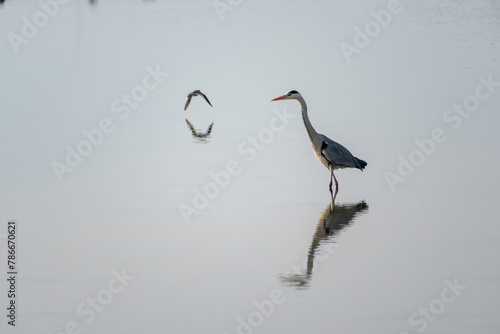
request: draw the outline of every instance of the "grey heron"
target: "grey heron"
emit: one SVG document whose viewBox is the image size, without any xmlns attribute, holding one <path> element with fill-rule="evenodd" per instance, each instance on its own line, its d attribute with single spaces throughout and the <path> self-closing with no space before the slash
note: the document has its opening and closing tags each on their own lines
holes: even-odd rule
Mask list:
<svg viewBox="0 0 500 334">
<path fill-rule="evenodd" d="M 186 99 L 184 110 L 186 110 L 188 107 L 190 103 L 193 96 L 202 96 L 211 107 L 213 107 L 207 97 L 199 90 L 192 91 L 194 92 L 189 93 Z"/>
<path fill-rule="evenodd" d="M 290 90 L 284 95 L 273 99 L 272 101 L 292 99 L 299 101 L 302 109 L 302 115 L 308 136 L 313 147 L 315 153 L 317 157 L 330 172 L 331 176 L 329 187 L 330 192 L 332 193 L 332 179 L 335 180 L 336 190 L 332 200 L 334 200 L 338 191 L 338 183 L 333 170 L 345 168 L 356 168 L 362 170 L 366 167 L 367 163 L 359 158 L 353 156 L 350 151 L 340 144 L 323 135 L 316 132 L 311 123 L 308 116 L 306 103 L 301 94 L 294 90 Z"/>
</svg>

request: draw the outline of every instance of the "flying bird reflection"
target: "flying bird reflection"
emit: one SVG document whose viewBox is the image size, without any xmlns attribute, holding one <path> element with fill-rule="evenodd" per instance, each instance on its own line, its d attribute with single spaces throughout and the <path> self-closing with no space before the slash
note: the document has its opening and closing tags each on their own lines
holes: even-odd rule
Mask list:
<svg viewBox="0 0 500 334">
<path fill-rule="evenodd" d="M 214 122 L 211 123 L 206 131 L 202 132 L 198 130 L 190 123 L 188 119 L 186 119 L 186 122 L 190 131 L 192 135 L 196 140 L 197 142 L 202 143 L 207 143 L 209 138 L 212 131 L 213 126 Z"/>
<path fill-rule="evenodd" d="M 207 97 L 199 90 L 192 91 L 194 92 L 189 93 L 186 99 L 184 110 L 186 110 L 188 107 L 190 103 L 193 96 L 202 96 L 211 107 L 213 107 Z"/>
<path fill-rule="evenodd" d="M 311 243 L 306 261 L 301 262 L 306 264 L 306 268 L 299 268 L 303 273 L 291 273 L 283 274 L 280 278 L 284 285 L 299 288 L 307 288 L 312 278 L 313 270 L 313 265 L 323 262 L 334 253 L 334 249 L 339 248 L 333 239 L 345 228 L 353 223 L 355 218 L 361 214 L 366 213 L 368 206 L 365 202 L 340 204 L 336 205 L 332 201 L 319 218 L 316 226 L 316 230 Z"/>
</svg>

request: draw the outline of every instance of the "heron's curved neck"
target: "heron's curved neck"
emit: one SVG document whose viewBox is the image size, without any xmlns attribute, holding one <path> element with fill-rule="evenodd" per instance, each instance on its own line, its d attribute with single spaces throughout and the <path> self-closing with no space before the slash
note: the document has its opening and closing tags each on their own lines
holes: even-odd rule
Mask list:
<svg viewBox="0 0 500 334">
<path fill-rule="evenodd" d="M 302 117 L 309 137 L 311 142 L 313 142 L 313 138 L 317 137 L 319 135 L 313 127 L 309 119 L 307 110 L 307 106 L 305 101 L 301 96 L 296 100 L 298 100 L 301 106 L 302 110 Z"/>
</svg>

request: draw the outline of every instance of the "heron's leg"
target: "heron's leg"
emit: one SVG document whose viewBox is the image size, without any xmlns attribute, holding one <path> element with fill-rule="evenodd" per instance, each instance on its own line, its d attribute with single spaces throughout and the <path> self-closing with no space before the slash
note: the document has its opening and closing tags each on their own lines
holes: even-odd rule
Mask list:
<svg viewBox="0 0 500 334">
<path fill-rule="evenodd" d="M 333 178 L 335 181 L 336 188 L 336 192 L 338 192 L 338 183 L 336 178 L 333 172 L 333 171 L 332 169 L 332 174 Z"/>
<path fill-rule="evenodd" d="M 338 192 L 338 183 L 333 171 L 333 167 L 331 170 L 331 175 L 330 188 L 329 188 L 332 198 L 332 203 L 334 203 Z M 332 187 L 332 179 L 335 180 L 336 190 L 335 189 L 335 194 L 333 194 Z"/>
<path fill-rule="evenodd" d="M 332 198 L 332 203 L 334 203 L 338 192 L 338 182 L 334 174 L 334 169 L 332 165 L 330 165 L 331 177 L 330 181 L 329 188 Z M 333 179 L 335 182 L 336 188 L 335 193 L 334 195 L 332 189 Z"/>
<path fill-rule="evenodd" d="M 330 166 L 331 176 L 330 182 L 329 184 L 329 188 L 331 192 L 332 190 L 332 183 L 333 185 L 332 181 L 335 180 L 336 190 L 337 192 L 338 190 L 338 183 L 336 178 L 334 174 L 334 171 L 333 167 Z"/>
</svg>

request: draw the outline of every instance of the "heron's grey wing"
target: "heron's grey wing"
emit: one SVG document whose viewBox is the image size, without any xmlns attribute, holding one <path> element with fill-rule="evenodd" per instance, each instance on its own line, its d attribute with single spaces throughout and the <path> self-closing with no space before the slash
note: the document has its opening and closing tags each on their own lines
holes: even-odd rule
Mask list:
<svg viewBox="0 0 500 334">
<path fill-rule="evenodd" d="M 191 101 L 192 97 L 192 96 L 193 95 L 189 94 L 186 99 L 184 110 L 186 110 L 188 107 Z"/>
<path fill-rule="evenodd" d="M 210 106 L 213 107 L 208 99 L 205 94 L 204 94 L 200 92 L 199 94 L 202 96 L 203 96 L 203 97 Z"/>
<path fill-rule="evenodd" d="M 338 167 L 358 167 L 357 163 L 350 151 L 340 144 L 324 136 L 321 149 L 321 153 L 329 163 L 334 165 Z"/>
</svg>

